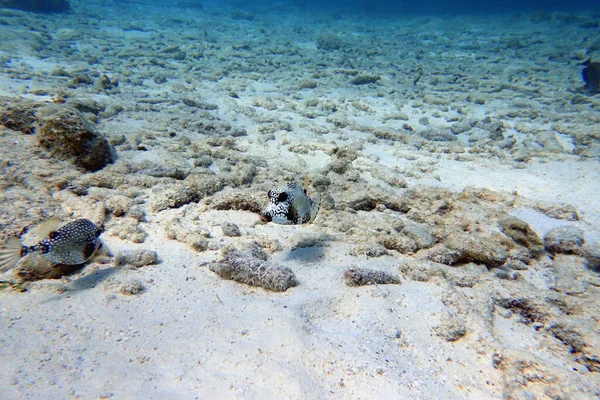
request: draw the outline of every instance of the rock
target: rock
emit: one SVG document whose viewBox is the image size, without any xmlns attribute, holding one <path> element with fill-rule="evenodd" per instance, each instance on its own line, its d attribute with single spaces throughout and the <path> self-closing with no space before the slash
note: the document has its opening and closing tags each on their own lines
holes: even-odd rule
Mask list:
<svg viewBox="0 0 600 400">
<path fill-rule="evenodd" d="M 104 111 L 107 108 L 102 104 L 97 101 L 90 98 L 76 98 L 68 101 L 67 104 L 74 107 L 78 110 L 82 112 L 93 113 L 91 114 L 97 115 Z M 88 83 L 92 83 L 91 81 Z"/>
<path fill-rule="evenodd" d="M 35 131 L 36 111 L 41 105 L 41 103 L 36 103 L 20 102 L 19 101 L 8 104 L 0 110 L 0 123 L 7 128 L 13 130 L 22 132 L 24 134 L 33 134 Z"/>
<path fill-rule="evenodd" d="M 381 77 L 376 75 L 358 75 L 352 79 L 350 83 L 354 85 L 363 85 L 368 84 L 377 83 L 377 81 L 381 79 Z"/>
<path fill-rule="evenodd" d="M 186 244 L 196 251 L 200 252 L 205 251 L 209 248 L 209 242 L 207 238 L 210 237 L 210 233 L 201 229 L 191 227 L 183 221 L 179 218 L 175 218 L 168 223 L 165 227 L 165 233 L 168 239 L 179 241 Z"/>
<path fill-rule="evenodd" d="M 466 333 L 466 326 L 464 320 L 458 315 L 445 312 L 441 318 L 440 324 L 434 328 L 434 332 L 439 336 L 443 338 L 447 341 L 455 341 L 463 337 Z"/>
<path fill-rule="evenodd" d="M 139 223 L 136 219 L 127 217 L 117 219 L 119 221 L 110 227 L 110 231 L 112 235 L 121 239 L 131 241 L 135 243 L 143 243 L 147 235 L 144 231 L 140 228 Z"/>
<path fill-rule="evenodd" d="M 235 224 L 230 222 L 226 222 L 221 225 L 221 226 L 223 233 L 224 236 L 234 237 L 238 237 L 242 235 L 240 230 L 238 226 Z"/>
<path fill-rule="evenodd" d="M 236 190 L 223 191 L 216 194 L 211 198 L 206 201 L 209 208 L 217 210 L 242 210 L 260 214 L 266 205 L 268 199 L 265 194 L 254 189 L 234 189 Z"/>
<path fill-rule="evenodd" d="M 318 85 L 317 81 L 313 79 L 304 79 L 299 82 L 299 88 L 302 89 L 313 89 L 317 87 Z"/>
<path fill-rule="evenodd" d="M 340 49 L 342 45 L 342 41 L 340 37 L 332 33 L 324 33 L 317 36 L 317 47 L 319 50 L 323 50 L 327 51 L 336 50 Z"/>
<path fill-rule="evenodd" d="M 436 243 L 436 239 L 428 228 L 422 226 L 410 221 L 401 221 L 394 226 L 395 229 L 414 241 L 419 249 L 423 249 L 432 247 Z"/>
<path fill-rule="evenodd" d="M 508 257 L 508 253 L 504 247 L 491 238 L 487 238 L 482 236 L 476 236 L 472 237 L 468 235 L 460 233 L 453 233 L 446 238 L 443 245 L 438 245 L 423 251 L 423 254 L 432 261 L 448 265 L 454 265 L 472 262 L 485 265 L 489 268 L 499 267 L 507 261 Z"/>
<path fill-rule="evenodd" d="M 448 131 L 443 129 L 435 128 L 428 128 L 418 133 L 422 138 L 433 141 L 445 142 L 446 141 L 456 141 L 457 139 L 455 135 Z"/>
<path fill-rule="evenodd" d="M 388 272 L 376 270 L 360 268 L 350 268 L 344 272 L 344 279 L 347 286 L 360 286 L 378 284 L 399 284 L 400 281 L 397 275 L 388 273 Z"/>
<path fill-rule="evenodd" d="M 457 135 L 468 131 L 472 129 L 472 125 L 467 121 L 461 121 L 454 124 L 450 127 L 450 131 L 454 134 Z"/>
<path fill-rule="evenodd" d="M 419 248 L 416 242 L 412 239 L 406 236 L 400 235 L 388 235 L 383 237 L 381 243 L 386 249 L 391 250 L 395 250 L 403 254 L 411 254 L 417 251 Z"/>
<path fill-rule="evenodd" d="M 140 280 L 134 279 L 136 280 L 132 280 L 122 283 L 120 287 L 119 288 L 119 293 L 123 295 L 136 295 L 141 293 L 145 290 L 144 286 Z"/>
<path fill-rule="evenodd" d="M 234 251 L 227 254 L 220 260 L 210 266 L 210 270 L 214 272 L 224 279 L 231 280 L 253 286 L 259 286 L 271 291 L 280 292 L 286 291 L 289 288 L 297 285 L 294 274 L 289 268 L 276 266 L 268 262 L 255 257 L 248 252 L 242 252 Z"/>
<path fill-rule="evenodd" d="M 535 252 L 539 252 L 543 250 L 543 242 L 537 234 L 527 223 L 513 216 L 506 216 L 498 220 L 500 227 L 503 232 L 517 243 L 526 247 Z"/>
<path fill-rule="evenodd" d="M 444 266 L 442 265 L 424 260 L 408 259 L 399 268 L 400 272 L 406 275 L 411 280 L 422 282 L 426 282 L 435 277 L 445 278 Z"/>
<path fill-rule="evenodd" d="M 124 250 L 118 252 L 115 256 L 114 260 L 114 264 L 118 266 L 127 265 L 131 265 L 135 267 L 140 267 L 148 265 L 153 265 L 158 263 L 158 257 L 156 251 L 146 250 Z"/>
<path fill-rule="evenodd" d="M 548 232 L 544 237 L 544 244 L 547 251 L 554 254 L 558 253 L 569 254 L 579 253 L 585 241 L 583 231 L 577 227 L 568 225 L 555 228 Z"/>
<path fill-rule="evenodd" d="M 216 182 L 214 178 L 210 177 L 191 175 L 181 183 L 171 186 L 169 189 L 162 192 L 155 198 L 151 205 L 152 212 L 158 212 L 172 208 L 178 208 L 186 204 L 199 201 L 207 195 L 211 194 L 217 191 L 221 188 L 220 184 Z"/>
<path fill-rule="evenodd" d="M 39 108 L 36 114 L 39 126 L 39 145 L 50 151 L 52 155 L 64 159 L 70 159 L 76 165 L 87 171 L 98 171 L 116 159 L 116 152 L 103 135 L 96 131 L 92 124 L 83 117 L 80 112 L 73 107 L 55 104 L 48 104 Z"/>
</svg>

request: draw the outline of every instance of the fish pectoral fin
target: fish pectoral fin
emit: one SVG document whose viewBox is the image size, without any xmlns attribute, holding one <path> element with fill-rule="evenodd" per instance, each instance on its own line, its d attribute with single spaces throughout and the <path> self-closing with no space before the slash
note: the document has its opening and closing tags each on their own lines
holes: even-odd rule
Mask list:
<svg viewBox="0 0 600 400">
<path fill-rule="evenodd" d="M 35 236 L 40 240 L 53 237 L 51 235 L 57 231 L 60 223 L 60 220 L 56 218 L 51 218 L 46 220 L 39 225 L 38 226 L 35 231 Z"/>
<path fill-rule="evenodd" d="M 10 238 L 4 245 L 0 250 L 0 271 L 4 272 L 15 267 L 20 259 L 21 257 L 21 252 L 23 247 L 19 239 L 15 238 Z"/>
</svg>

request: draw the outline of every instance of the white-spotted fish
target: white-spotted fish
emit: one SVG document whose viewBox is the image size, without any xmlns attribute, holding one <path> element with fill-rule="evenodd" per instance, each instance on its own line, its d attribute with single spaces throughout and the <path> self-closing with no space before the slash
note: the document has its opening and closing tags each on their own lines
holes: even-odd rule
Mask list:
<svg viewBox="0 0 600 400">
<path fill-rule="evenodd" d="M 318 212 L 320 203 L 318 199 L 314 200 L 307 196 L 306 189 L 293 181 L 283 185 L 272 188 L 268 193 L 269 202 L 261 218 L 265 222 L 272 222 L 280 224 L 301 224 L 313 222 Z"/>
<path fill-rule="evenodd" d="M 51 229 L 58 227 L 58 221 L 54 220 L 45 222 L 42 229 L 48 231 L 47 238 L 32 246 L 24 246 L 18 238 L 10 238 L 0 250 L 0 271 L 4 271 L 16 266 L 20 259 L 31 253 L 39 253 L 53 264 L 74 265 L 82 264 L 91 258 L 94 253 L 103 246 L 99 238 L 103 230 L 88 219 L 77 219 L 67 223 L 58 229 Z"/>
</svg>

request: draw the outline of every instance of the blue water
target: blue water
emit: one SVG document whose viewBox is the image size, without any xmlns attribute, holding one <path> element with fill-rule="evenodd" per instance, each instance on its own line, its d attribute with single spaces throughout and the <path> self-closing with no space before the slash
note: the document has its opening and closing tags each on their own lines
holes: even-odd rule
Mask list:
<svg viewBox="0 0 600 400">
<path fill-rule="evenodd" d="M 408 14 L 426 15 L 447 14 L 461 14 L 465 15 L 480 14 L 490 14 L 541 11 L 554 11 L 573 12 L 584 11 L 600 13 L 600 0 L 530 0 L 526 1 L 514 0 L 492 1 L 466 0 L 445 0 L 431 1 L 415 0 L 411 1 L 389 0 L 331 0 L 327 1 L 313 0 L 269 0 L 265 1 L 257 0 L 252 1 L 244 0 L 209 0 L 205 1 L 197 0 L 188 0 L 187 3 L 200 3 L 212 6 L 234 6 L 238 8 L 252 10 L 260 10 L 279 9 L 286 6 L 291 9 L 328 12 L 342 10 L 360 14 L 381 14 L 385 15 Z M 119 2 L 133 4 L 153 4 L 159 6 L 173 6 L 179 1 L 165 0 L 115 0 L 116 4 Z"/>
<path fill-rule="evenodd" d="M 415 0 L 411 1 L 389 0 L 331 0 L 327 1 L 311 0 L 269 1 L 205 1 L 212 4 L 226 3 L 235 5 L 239 7 L 254 7 L 261 8 L 268 7 L 269 3 L 280 5 L 285 2 L 302 9 L 322 10 L 349 9 L 363 13 L 376 13 L 387 14 L 391 13 L 410 14 L 463 14 L 496 13 L 543 10 L 544 11 L 596 11 L 600 12 L 600 1 L 596 0 L 532 0 L 526 1 L 514 0 L 492 1 L 470 0 L 445 0 L 431 1 Z M 160 2 L 165 0 L 156 0 Z"/>
</svg>

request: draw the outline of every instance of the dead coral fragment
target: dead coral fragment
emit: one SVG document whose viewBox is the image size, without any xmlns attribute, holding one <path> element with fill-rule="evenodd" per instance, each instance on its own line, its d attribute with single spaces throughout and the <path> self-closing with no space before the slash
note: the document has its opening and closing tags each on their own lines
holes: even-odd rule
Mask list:
<svg viewBox="0 0 600 400">
<path fill-rule="evenodd" d="M 27 103 L 15 102 L 12 104 L 8 104 L 0 110 L 0 124 L 9 129 L 22 132 L 24 134 L 32 134 L 35 132 L 36 112 L 37 109 L 42 103 Z"/>
<path fill-rule="evenodd" d="M 36 114 L 39 127 L 39 145 L 50 151 L 52 155 L 59 158 L 72 160 L 74 164 L 88 171 L 98 171 L 114 161 L 116 157 L 115 151 L 102 134 L 96 131 L 95 127 L 81 115 L 77 109 L 62 105 L 50 104 L 39 108 Z"/>
<path fill-rule="evenodd" d="M 458 265 L 473 262 L 486 265 L 489 268 L 497 268 L 506 262 L 508 258 L 508 254 L 505 247 L 490 237 L 477 236 L 473 237 L 459 233 L 455 233 L 448 236 L 443 245 L 434 246 L 433 248 L 425 250 L 423 254 L 432 261 L 448 265 Z"/>
<path fill-rule="evenodd" d="M 288 288 L 298 285 L 293 273 L 288 267 L 279 267 L 255 257 L 251 254 L 247 252 L 244 253 L 235 251 L 225 255 L 220 261 L 211 265 L 210 270 L 227 280 L 231 280 L 253 286 L 259 286 L 271 291 L 280 292 L 286 291 Z"/>
<path fill-rule="evenodd" d="M 145 291 L 145 288 L 141 281 L 136 279 L 137 280 L 132 280 L 122 283 L 120 287 L 119 288 L 119 293 L 123 295 L 130 295 L 128 296 L 140 294 Z"/>
<path fill-rule="evenodd" d="M 127 265 L 131 265 L 138 268 L 143 266 L 157 264 L 158 262 L 158 257 L 156 251 L 146 250 L 122 250 L 117 253 L 114 259 L 114 264 L 118 266 Z"/>
<path fill-rule="evenodd" d="M 568 254 L 576 254 L 580 252 L 581 247 L 585 242 L 584 234 L 582 230 L 577 227 L 568 225 L 570 226 L 561 226 L 553 229 L 545 235 L 544 240 L 545 247 L 547 251 L 553 254 L 559 253 Z"/>
<path fill-rule="evenodd" d="M 460 316 L 451 314 L 447 312 L 443 314 L 439 325 L 433 328 L 435 334 L 439 336 L 447 341 L 455 341 L 463 337 L 467 332 L 466 326 L 464 320 Z"/>
<path fill-rule="evenodd" d="M 343 275 L 347 286 L 360 286 L 378 284 L 399 284 L 400 281 L 397 275 L 391 274 L 384 271 L 375 270 L 359 268 L 349 268 Z"/>
<path fill-rule="evenodd" d="M 539 252 L 543 250 L 543 242 L 534 230 L 525 222 L 518 218 L 511 216 L 507 216 L 497 220 L 503 233 L 515 241 L 515 242 L 528 248 L 535 252 Z"/>
</svg>

